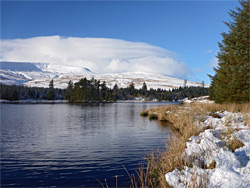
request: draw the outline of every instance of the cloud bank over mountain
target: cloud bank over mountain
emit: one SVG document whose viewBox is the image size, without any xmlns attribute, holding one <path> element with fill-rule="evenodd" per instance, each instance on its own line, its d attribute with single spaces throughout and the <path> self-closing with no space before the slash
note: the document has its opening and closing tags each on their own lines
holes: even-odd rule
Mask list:
<svg viewBox="0 0 250 188">
<path fill-rule="evenodd" d="M 30 62 L 44 62 L 54 64 L 69 65 L 82 67 L 86 67 L 98 74 L 109 73 L 115 73 L 137 71 L 157 73 L 170 76 L 185 78 L 189 72 L 188 68 L 184 63 L 177 60 L 175 53 L 159 47 L 153 46 L 149 44 L 140 42 L 132 42 L 118 39 L 98 38 L 83 38 L 71 37 L 49 36 L 44 37 L 37 37 L 25 39 L 15 39 L 1 40 L 1 44 L 0 57 L 1 61 Z"/>
</svg>

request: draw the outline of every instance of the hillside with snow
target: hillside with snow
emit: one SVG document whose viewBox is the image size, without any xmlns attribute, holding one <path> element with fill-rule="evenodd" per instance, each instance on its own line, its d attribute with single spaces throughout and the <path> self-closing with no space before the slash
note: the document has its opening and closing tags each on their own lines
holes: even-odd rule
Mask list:
<svg viewBox="0 0 250 188">
<path fill-rule="evenodd" d="M 35 81 L 35 80 L 39 82 L 41 81 L 54 79 L 61 76 L 66 74 L 73 75 L 94 75 L 94 73 L 89 70 L 89 69 L 81 67 L 75 67 L 63 65 L 59 65 L 46 63 L 39 63 L 19 62 L 0 62 L 0 79 L 1 77 L 0 83 L 10 85 L 27 85 L 25 84 L 31 81 Z M 37 85 L 31 85 L 34 86 L 39 86 L 39 84 Z"/>
<path fill-rule="evenodd" d="M 54 81 L 54 86 L 57 88 L 66 88 L 69 81 L 76 82 L 85 77 L 88 79 L 92 79 L 93 78 L 102 82 L 105 81 L 108 87 L 112 87 L 116 84 L 121 88 L 127 87 L 132 81 L 137 89 L 142 87 L 143 82 L 146 82 L 148 89 L 151 88 L 155 89 L 159 88 L 164 89 L 171 89 L 179 87 L 184 85 L 184 80 L 165 76 L 159 74 L 140 72 L 131 72 L 111 74 L 101 74 L 99 75 L 95 74 L 88 69 L 87 68 L 53 64 L 43 63 L 34 63 L 4 62 L 0 62 L 0 71 L 1 83 L 6 84 L 24 85 L 32 87 L 48 87 L 50 80 L 53 79 Z M 186 86 L 202 86 L 202 83 L 187 81 Z M 205 87 L 209 87 L 206 84 Z"/>
</svg>

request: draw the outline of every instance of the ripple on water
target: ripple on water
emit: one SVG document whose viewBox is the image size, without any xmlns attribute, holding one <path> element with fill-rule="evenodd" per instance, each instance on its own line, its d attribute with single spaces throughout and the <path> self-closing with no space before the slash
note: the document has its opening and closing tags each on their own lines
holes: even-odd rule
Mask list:
<svg viewBox="0 0 250 188">
<path fill-rule="evenodd" d="M 23 187 L 39 187 L 43 186 L 58 187 L 101 186 L 97 179 L 104 183 L 104 179 L 107 178 L 110 187 L 115 186 L 116 176 L 118 176 L 119 184 L 126 185 L 129 179 L 124 167 L 131 173 L 135 173 L 135 171 L 145 155 L 151 151 L 160 148 L 164 148 L 167 137 L 171 133 L 169 127 L 162 127 L 155 121 L 150 121 L 146 118 L 140 117 L 139 112 L 144 109 L 159 105 L 156 103 L 118 103 L 114 104 L 78 105 L 57 104 L 55 105 L 45 104 L 24 104 L 2 104 L 0 108 L 2 117 L 1 118 L 1 180 L 2 186 L 12 187 L 16 186 Z"/>
</svg>

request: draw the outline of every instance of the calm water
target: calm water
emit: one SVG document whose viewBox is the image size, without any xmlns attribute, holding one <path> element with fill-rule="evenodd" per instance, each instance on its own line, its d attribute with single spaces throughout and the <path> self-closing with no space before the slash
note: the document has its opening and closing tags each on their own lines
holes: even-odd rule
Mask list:
<svg viewBox="0 0 250 188">
<path fill-rule="evenodd" d="M 132 174 L 137 169 L 140 162 L 146 154 L 153 150 L 164 147 L 166 139 L 171 133 L 170 128 L 161 126 L 157 121 L 150 121 L 146 118 L 140 117 L 139 112 L 144 109 L 162 105 L 162 103 L 116 103 L 112 104 L 73 105 L 63 104 L 1 104 L 1 186 L 16 187 L 43 187 L 47 186 L 68 187 L 100 187 L 100 183 L 96 179 L 102 182 L 106 178 L 110 187 L 115 186 L 115 176 L 118 175 L 118 185 L 126 186 L 129 180 L 123 165 Z"/>
</svg>

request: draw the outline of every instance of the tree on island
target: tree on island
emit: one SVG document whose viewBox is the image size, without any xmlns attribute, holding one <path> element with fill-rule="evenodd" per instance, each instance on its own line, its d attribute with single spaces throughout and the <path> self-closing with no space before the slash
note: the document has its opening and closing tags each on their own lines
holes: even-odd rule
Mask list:
<svg viewBox="0 0 250 188">
<path fill-rule="evenodd" d="M 249 8 L 250 0 L 240 1 L 241 8 L 237 7 L 237 11 L 230 10 L 229 14 L 233 21 L 225 22 L 229 29 L 228 33 L 222 32 L 223 39 L 219 46 L 220 50 L 217 56 L 219 62 L 217 68 L 214 68 L 215 72 L 214 76 L 209 75 L 211 79 L 210 97 L 219 103 L 226 102 L 243 102 L 250 101 L 250 50 L 250 46 L 249 44 L 250 40 L 249 36 L 250 30 L 250 23 Z"/>
<path fill-rule="evenodd" d="M 49 100 L 55 100 L 55 95 L 54 84 L 53 79 L 52 79 L 49 84 L 49 89 L 46 95 L 46 99 Z"/>
</svg>

